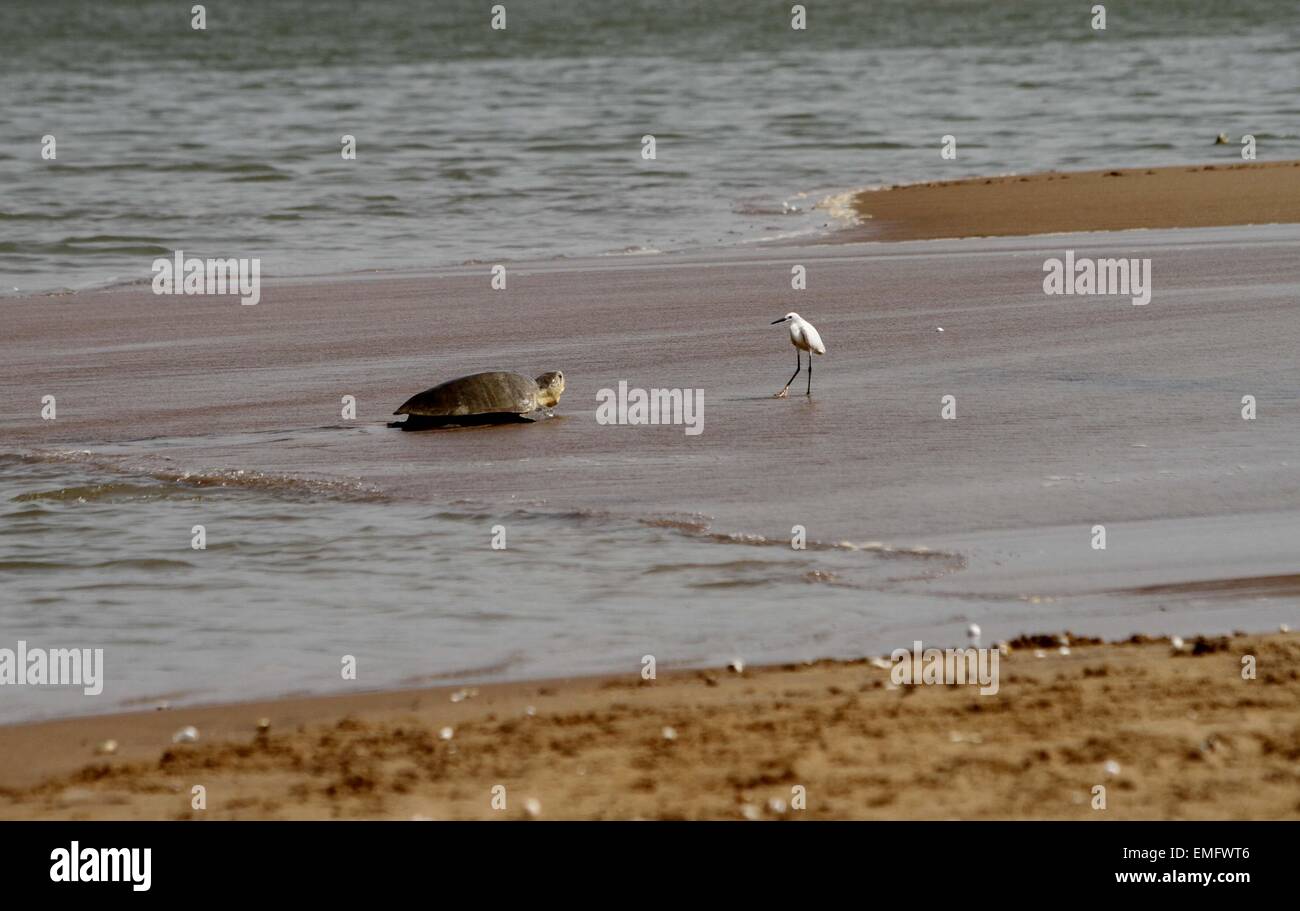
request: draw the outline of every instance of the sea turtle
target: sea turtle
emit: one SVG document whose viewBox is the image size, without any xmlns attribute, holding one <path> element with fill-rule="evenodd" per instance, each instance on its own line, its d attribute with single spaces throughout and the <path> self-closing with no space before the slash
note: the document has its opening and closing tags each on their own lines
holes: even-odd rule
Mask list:
<svg viewBox="0 0 1300 911">
<path fill-rule="evenodd" d="M 513 372 L 494 371 L 473 374 L 444 382 L 410 398 L 393 413 L 408 416 L 404 422 L 393 422 L 389 425 L 409 431 L 437 427 L 535 421 L 552 415 L 550 409 L 557 405 L 565 387 L 563 374 L 558 371 L 543 373 L 534 380 Z"/>
</svg>

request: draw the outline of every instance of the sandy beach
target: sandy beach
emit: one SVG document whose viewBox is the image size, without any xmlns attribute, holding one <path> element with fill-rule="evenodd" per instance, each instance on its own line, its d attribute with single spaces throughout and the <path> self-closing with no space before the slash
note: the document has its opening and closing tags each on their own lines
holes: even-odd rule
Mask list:
<svg viewBox="0 0 1300 911">
<path fill-rule="evenodd" d="M 1300 643 L 1293 634 L 1191 640 L 1175 650 L 1167 640 L 1104 645 L 1075 640 L 1063 655 L 1058 635 L 1015 643 L 1002 665 L 999 693 L 983 697 L 971 686 L 894 686 L 888 669 L 865 661 L 736 670 L 715 668 L 644 681 L 637 675 L 255 703 L 52 722 L 9 729 L 0 741 L 0 817 L 8 819 L 817 819 L 1300 819 L 1300 722 L 1294 710 L 1300 691 Z M 199 729 L 199 743 L 171 745 L 171 733 L 185 724 Z M 1242 679 L 1243 656 L 1255 657 L 1257 678 Z M 205 788 L 206 807 L 193 809 L 194 786 Z M 117 741 L 114 755 L 95 755 L 101 742 Z"/>
<path fill-rule="evenodd" d="M 868 224 L 820 245 L 756 246 L 674 255 L 508 263 L 509 290 L 493 291 L 487 264 L 408 274 L 268 282 L 255 308 L 220 297 L 156 298 L 146 285 L 8 300 L 0 356 L 0 424 L 9 447 L 52 460 L 236 488 L 295 484 L 341 498 L 376 496 L 486 510 L 579 510 L 782 545 L 798 524 L 821 546 L 847 542 L 877 554 L 934 554 L 921 569 L 899 569 L 863 596 L 891 619 L 832 635 L 811 647 L 844 658 L 880 653 L 919 634 L 951 644 L 976 616 L 997 639 L 1070 628 L 1078 636 L 1259 634 L 1300 620 L 1297 363 L 1300 226 L 1249 223 L 1295 220 L 1295 162 L 1251 168 L 1181 168 L 888 190 L 858 197 Z M 669 670 L 652 686 L 622 676 L 477 686 L 478 695 L 453 704 L 447 689 L 306 698 L 17 724 L 0 736 L 0 816 L 7 818 L 184 818 L 190 780 L 207 782 L 210 818 L 518 818 L 525 797 L 540 801 L 545 818 L 737 818 L 807 782 L 809 818 L 1082 818 L 1094 815 L 1085 796 L 1117 761 L 1108 818 L 1295 816 L 1295 643 L 1288 637 L 1244 635 L 1193 658 L 1162 643 L 1015 651 L 996 701 L 949 689 L 887 690 L 884 672 L 859 661 L 749 670 Z M 383 426 L 398 403 L 441 378 L 493 368 L 564 371 L 569 386 L 556 418 L 535 426 L 406 435 Z M 1081 255 L 1150 257 L 1155 293 L 1144 308 L 1121 298 L 1049 298 L 1042 291 L 1043 261 L 1070 249 Z M 623 382 L 704 390 L 705 432 L 692 438 L 680 426 L 610 427 L 595 423 L 596 391 Z M 830 351 L 818 360 L 814 395 L 772 399 L 789 374 L 789 344 L 768 322 L 793 308 L 816 320 Z M 940 227 L 986 192 L 1006 201 L 960 233 L 1031 235 L 948 240 Z M 1095 187 L 1139 188 L 1141 205 L 1120 206 Z M 501 782 L 512 795 L 509 813 L 490 810 L 487 789 Z M 166 748 L 183 723 L 203 731 L 199 745 Z M 1239 657 L 1260 655 L 1260 681 L 1241 683 Z M 793 264 L 807 266 L 808 291 L 790 289 Z M 1088 546 L 1095 523 L 1111 536 L 1104 554 Z M 58 420 L 40 420 L 42 396 L 58 397 Z M 339 420 L 342 395 L 357 397 L 357 420 Z M 1258 398 L 1259 419 L 1242 421 L 1242 395 Z M 958 420 L 940 418 L 941 397 L 957 398 Z M 96 743 L 118 740 L 114 756 L 95 758 Z M 252 726 L 269 717 L 271 735 L 257 740 Z M 884 226 L 892 244 L 863 242 Z"/>
</svg>

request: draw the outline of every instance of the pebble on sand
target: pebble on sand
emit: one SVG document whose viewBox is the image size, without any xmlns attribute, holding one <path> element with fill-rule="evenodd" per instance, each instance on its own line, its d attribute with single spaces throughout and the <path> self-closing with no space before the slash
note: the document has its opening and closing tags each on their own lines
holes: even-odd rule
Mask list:
<svg viewBox="0 0 1300 911">
<path fill-rule="evenodd" d="M 439 734 L 441 740 L 450 741 L 454 735 L 454 731 L 452 727 L 448 726 L 442 728 Z"/>
<path fill-rule="evenodd" d="M 199 732 L 197 728 L 193 726 L 187 726 L 180 729 L 173 734 L 172 739 L 172 743 L 193 743 L 199 741 Z"/>
<path fill-rule="evenodd" d="M 111 739 L 103 741 L 96 746 L 96 753 L 103 755 L 111 755 L 116 753 L 118 749 L 118 741 Z"/>
</svg>

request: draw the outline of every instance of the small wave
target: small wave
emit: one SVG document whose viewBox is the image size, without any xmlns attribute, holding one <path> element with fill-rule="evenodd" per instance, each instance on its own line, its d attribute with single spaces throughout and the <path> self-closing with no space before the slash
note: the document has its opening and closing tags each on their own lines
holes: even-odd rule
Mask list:
<svg viewBox="0 0 1300 911">
<path fill-rule="evenodd" d="M 788 200 L 784 200 L 778 205 L 774 203 L 757 201 L 739 201 L 733 207 L 733 212 L 740 215 L 769 217 L 807 214 L 809 207 Z"/>
<path fill-rule="evenodd" d="M 861 219 L 854 204 L 857 197 L 862 190 L 852 190 L 827 196 L 816 203 L 815 208 L 826 212 L 831 218 L 841 222 L 846 226 L 853 226 L 861 223 Z"/>
<path fill-rule="evenodd" d="M 823 552 L 856 552 L 871 553 L 886 559 L 933 561 L 940 563 L 942 572 L 965 568 L 968 559 L 960 553 L 936 550 L 924 545 L 902 546 L 874 540 L 863 542 L 842 541 L 834 542 L 808 540 L 803 545 L 804 551 Z M 722 544 L 738 544 L 759 547 L 791 547 L 789 538 L 771 538 L 758 534 L 738 531 L 730 532 L 710 531 L 711 520 L 701 515 L 671 516 L 640 518 L 639 523 L 647 526 L 670 529 L 691 537 Z"/>
<path fill-rule="evenodd" d="M 279 494 L 316 495 L 373 502 L 390 499 L 382 490 L 359 480 L 319 479 L 273 474 L 239 469 L 235 470 L 215 470 L 203 472 L 185 471 L 151 471 L 149 475 L 157 480 L 201 488 L 230 488 Z"/>
<path fill-rule="evenodd" d="M 749 588 L 757 588 L 766 586 L 771 583 L 767 580 L 731 579 L 692 583 L 687 586 L 692 589 L 713 590 L 725 590 Z"/>
<path fill-rule="evenodd" d="M 649 255 L 661 254 L 663 251 L 657 248 L 641 245 L 631 245 L 616 250 L 606 251 L 600 254 L 600 256 Z"/>
<path fill-rule="evenodd" d="M 767 561 L 755 560 L 737 560 L 720 563 L 688 563 L 656 564 L 643 570 L 643 575 L 650 575 L 671 572 L 703 570 L 731 570 L 735 571 L 753 569 L 763 569 L 768 568 L 772 565 Z"/>
<path fill-rule="evenodd" d="M 696 514 L 695 515 L 677 516 L 667 515 L 640 519 L 641 524 L 651 527 L 667 528 L 690 533 L 704 533 L 710 525 L 710 520 L 703 516 Z"/>
<path fill-rule="evenodd" d="M 504 660 L 490 664 L 467 667 L 427 674 L 413 675 L 403 679 L 401 683 L 406 686 L 415 686 L 451 680 L 463 680 L 484 677 L 495 677 L 503 675 L 511 669 L 522 656 L 513 655 Z"/>
<path fill-rule="evenodd" d="M 24 560 L 0 561 L 0 571 L 50 570 L 64 570 L 73 568 L 74 564 L 60 562 Z"/>
<path fill-rule="evenodd" d="M 112 290 L 148 286 L 152 284 L 152 277 L 142 276 L 140 277 L 113 277 L 79 287 L 77 290 L 81 291 Z"/>
<path fill-rule="evenodd" d="M 151 256 L 168 255 L 172 250 L 151 239 L 120 237 L 106 235 L 90 238 L 72 237 L 53 242 L 8 241 L 0 242 L 0 253 L 18 255 L 49 256 L 86 255 Z"/>
<path fill-rule="evenodd" d="M 143 487 L 125 482 L 118 484 L 98 484 L 21 494 L 16 497 L 28 501 L 70 500 L 144 496 L 153 497 L 181 494 L 194 495 L 195 491 L 243 490 L 289 496 L 316 496 L 353 501 L 374 502 L 388 501 L 392 498 L 382 489 L 356 479 L 302 477 L 240 469 L 216 469 L 203 471 L 151 468 L 123 463 L 125 456 L 106 457 L 87 450 L 57 450 L 22 453 L 0 453 L 0 464 L 19 462 L 27 463 L 74 464 L 91 469 L 129 476 L 149 478 L 161 485 L 173 485 L 171 490 L 164 491 L 153 485 Z"/>
<path fill-rule="evenodd" d="M 11 212 L 0 210 L 0 221 L 27 221 L 43 223 L 68 220 L 83 221 L 87 218 L 93 216 L 94 212 L 87 210 L 76 209 L 59 212 Z"/>
<path fill-rule="evenodd" d="M 59 488 L 54 490 L 41 491 L 19 494 L 13 498 L 13 502 L 56 501 L 71 501 L 85 503 L 118 499 L 155 498 L 172 492 L 157 485 L 145 486 L 123 482 Z"/>
<path fill-rule="evenodd" d="M 294 179 L 291 175 L 280 173 L 259 173 L 261 174 L 244 175 L 233 177 L 227 181 L 231 183 L 257 183 L 289 181 Z"/>
<path fill-rule="evenodd" d="M 193 568 L 193 564 L 187 561 L 162 558 L 134 558 L 130 559 L 111 560 L 89 565 L 85 568 L 95 569 L 150 569 Z"/>
</svg>

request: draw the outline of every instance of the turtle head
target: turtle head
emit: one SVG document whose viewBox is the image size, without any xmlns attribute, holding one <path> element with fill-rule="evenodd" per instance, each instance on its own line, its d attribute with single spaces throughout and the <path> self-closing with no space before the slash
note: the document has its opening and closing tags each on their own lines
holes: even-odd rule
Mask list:
<svg viewBox="0 0 1300 911">
<path fill-rule="evenodd" d="M 550 371 L 535 377 L 538 388 L 538 404 L 547 408 L 557 406 L 565 388 L 565 382 L 563 374 L 558 371 Z"/>
</svg>

